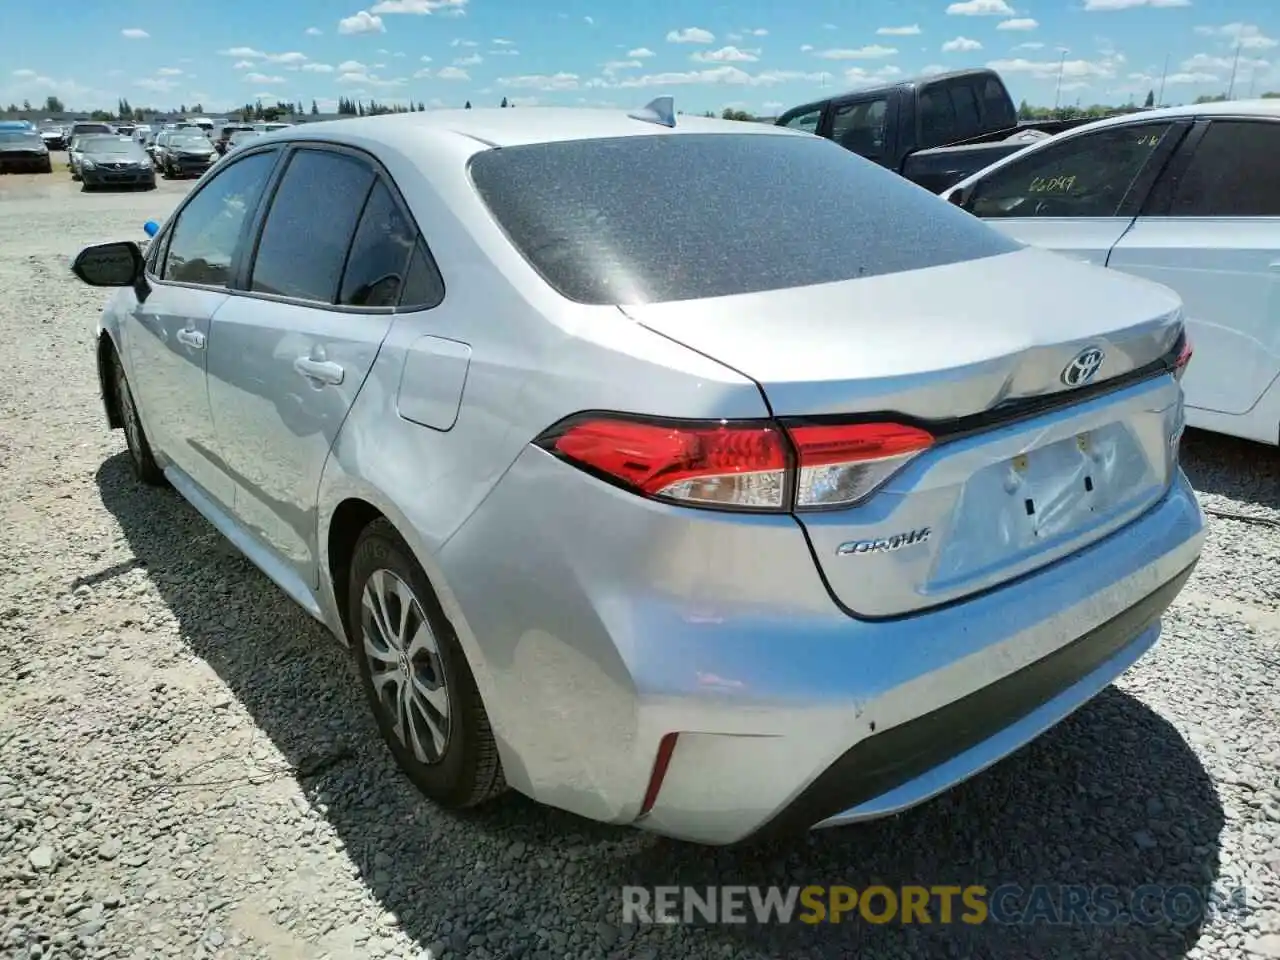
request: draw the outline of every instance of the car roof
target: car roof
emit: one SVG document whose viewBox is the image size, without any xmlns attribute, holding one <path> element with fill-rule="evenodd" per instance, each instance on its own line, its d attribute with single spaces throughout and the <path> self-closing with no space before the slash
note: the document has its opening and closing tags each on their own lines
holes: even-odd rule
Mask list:
<svg viewBox="0 0 1280 960">
<path fill-rule="evenodd" d="M 497 147 L 618 137 L 695 133 L 788 136 L 811 136 L 805 133 L 768 124 L 726 120 L 686 115 L 677 115 L 674 127 L 630 117 L 627 111 L 586 108 L 527 107 L 516 109 L 490 108 L 432 111 L 314 122 L 292 126 L 266 134 L 264 140 L 326 139 L 377 142 L 399 150 L 411 151 L 425 139 L 457 137 L 470 139 L 479 146 Z"/>
</svg>

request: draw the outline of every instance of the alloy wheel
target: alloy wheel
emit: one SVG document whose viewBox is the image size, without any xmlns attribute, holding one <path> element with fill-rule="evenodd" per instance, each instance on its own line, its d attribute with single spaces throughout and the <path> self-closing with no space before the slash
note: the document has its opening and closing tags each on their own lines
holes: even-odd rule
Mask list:
<svg viewBox="0 0 1280 960">
<path fill-rule="evenodd" d="M 422 605 L 406 582 L 389 570 L 377 569 L 368 577 L 362 595 L 360 618 L 362 652 L 367 662 L 376 699 L 390 721 L 395 737 L 423 764 L 436 764 L 444 755 L 450 735 L 450 697 L 436 637 L 423 612 Z"/>
</svg>

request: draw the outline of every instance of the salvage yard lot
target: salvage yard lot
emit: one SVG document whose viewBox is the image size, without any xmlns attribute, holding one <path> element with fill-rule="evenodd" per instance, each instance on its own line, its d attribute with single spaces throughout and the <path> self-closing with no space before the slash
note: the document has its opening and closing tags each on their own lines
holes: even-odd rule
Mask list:
<svg viewBox="0 0 1280 960">
<path fill-rule="evenodd" d="M 108 238 L 143 238 L 142 223 L 170 212 L 190 185 L 162 181 L 155 192 L 83 194 L 57 166 L 52 176 L 0 176 L 0 336 L 5 359 L 0 398 L 0 956 L 356 958 L 367 957 L 689 958 L 844 957 L 1241 957 L 1247 948 L 1280 958 L 1280 459 L 1268 448 L 1195 433 L 1184 442 L 1184 466 L 1212 515 L 1204 559 L 1165 622 L 1164 640 L 1122 682 L 1036 743 L 954 792 L 895 819 L 760 848 L 708 850 L 583 821 L 512 796 L 464 816 L 427 806 L 396 771 L 369 718 L 346 654 L 172 492 L 133 484 L 120 434 L 105 430 L 93 361 L 93 323 L 106 296 L 73 280 L 66 263 L 80 244 Z M 620 921 L 622 885 L 792 884 L 1115 885 L 1123 895 L 1147 884 L 1246 889 L 1246 903 L 1198 925 L 874 926 L 858 920 L 826 926 L 627 926 Z"/>
</svg>

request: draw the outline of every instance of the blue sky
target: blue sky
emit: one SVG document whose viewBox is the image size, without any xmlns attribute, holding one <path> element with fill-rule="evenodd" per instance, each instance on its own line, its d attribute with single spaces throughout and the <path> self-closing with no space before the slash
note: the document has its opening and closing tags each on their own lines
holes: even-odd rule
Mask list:
<svg viewBox="0 0 1280 960">
<path fill-rule="evenodd" d="M 74 110 L 113 105 L 122 95 L 136 105 L 167 107 L 200 102 L 213 114 L 254 99 L 317 102 L 326 110 L 342 95 L 388 102 L 421 101 L 429 106 L 496 105 L 504 95 L 520 105 L 634 105 L 668 92 L 685 111 L 734 107 L 765 114 L 835 91 L 937 70 L 986 65 L 1001 71 L 1015 98 L 1052 105 L 1061 69 L 1063 103 L 1117 103 L 1144 98 L 1166 72 L 1164 102 L 1184 102 L 1204 93 L 1226 93 L 1238 49 L 1235 96 L 1280 89 L 1280 3 L 1275 0 L 792 0 L 653 0 L 638 6 L 600 0 L 376 0 L 362 9 L 356 0 L 219 0 L 207 3 L 118 0 L 109 4 L 6 4 L 7 50 L 0 76 L 0 103 L 40 102 L 55 93 Z"/>
</svg>

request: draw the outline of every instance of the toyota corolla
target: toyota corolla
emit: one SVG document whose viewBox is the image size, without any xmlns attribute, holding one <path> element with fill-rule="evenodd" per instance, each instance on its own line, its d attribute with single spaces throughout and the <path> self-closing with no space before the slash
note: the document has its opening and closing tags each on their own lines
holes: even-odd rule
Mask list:
<svg viewBox="0 0 1280 960">
<path fill-rule="evenodd" d="M 832 142 L 782 128 L 678 116 L 665 98 L 636 113 L 560 109 L 442 111 L 301 125 L 256 138 L 215 167 L 155 233 L 145 255 L 130 241 L 86 247 L 73 266 L 82 281 L 118 288 L 98 324 L 97 355 L 108 424 L 122 429 L 139 479 L 171 485 L 350 651 L 389 750 L 425 795 L 449 807 L 478 804 L 508 787 L 587 817 L 711 844 L 884 816 L 924 801 L 986 768 L 1081 707 L 1157 643 L 1161 616 L 1193 569 L 1204 537 L 1202 512 L 1178 465 L 1186 343 L 1180 300 L 1163 287 L 1030 248 Z"/>
</svg>

